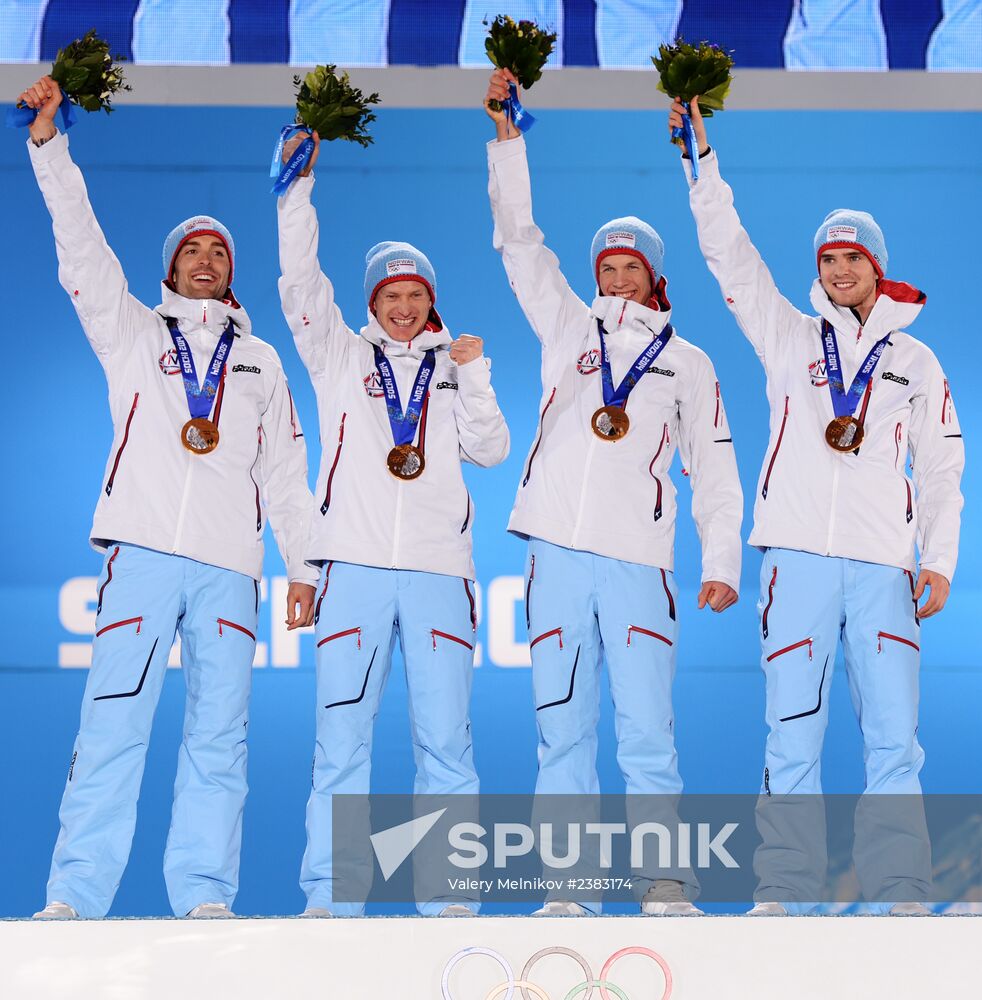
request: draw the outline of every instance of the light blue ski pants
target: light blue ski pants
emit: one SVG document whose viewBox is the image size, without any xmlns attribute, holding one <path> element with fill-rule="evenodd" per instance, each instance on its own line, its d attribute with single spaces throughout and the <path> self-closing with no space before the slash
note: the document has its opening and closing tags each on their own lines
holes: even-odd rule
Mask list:
<svg viewBox="0 0 982 1000">
<path fill-rule="evenodd" d="M 854 860 L 864 898 L 886 910 L 891 902 L 925 899 L 930 881 L 930 847 L 923 813 L 919 775 L 925 757 L 917 738 L 920 639 L 913 598 L 914 577 L 900 568 L 777 548 L 763 554 L 759 608 L 768 731 L 758 822 L 762 841 L 754 861 L 759 880 L 756 900 L 779 900 L 790 912 L 805 912 L 812 902 L 829 898 L 825 882 L 827 862 L 825 809 L 821 797 L 821 756 L 829 709 L 829 692 L 838 644 L 842 643 L 850 694 L 863 734 L 866 792 L 856 813 Z"/>
<path fill-rule="evenodd" d="M 54 849 L 46 900 L 66 902 L 84 917 L 103 917 L 111 906 L 129 856 L 139 794 L 152 723 L 175 634 L 179 634 L 187 697 L 183 741 L 179 752 L 172 819 L 163 861 L 167 892 L 175 915 L 182 916 L 205 901 L 231 905 L 237 893 L 242 815 L 246 794 L 246 732 L 259 599 L 258 583 L 246 575 L 124 543 L 109 546 L 99 584 L 93 659 L 83 699 L 81 718 L 60 811 L 61 829 Z"/>
<path fill-rule="evenodd" d="M 476 622 L 472 583 L 461 578 L 425 572 L 385 569 L 339 562 L 327 564 L 315 611 L 317 688 L 316 735 L 311 792 L 307 807 L 307 846 L 302 863 L 301 886 L 308 898 L 308 907 L 325 908 L 338 915 L 357 915 L 364 911 L 364 901 L 335 901 L 333 891 L 334 830 L 332 796 L 369 794 L 373 729 L 397 637 L 404 658 L 416 772 L 415 795 L 477 795 L 479 784 L 473 761 L 469 714 Z M 449 897 L 416 900 L 423 915 L 434 915 L 450 902 L 473 902 Z M 348 827 L 350 834 L 368 845 L 367 832 L 356 820 Z"/>
</svg>

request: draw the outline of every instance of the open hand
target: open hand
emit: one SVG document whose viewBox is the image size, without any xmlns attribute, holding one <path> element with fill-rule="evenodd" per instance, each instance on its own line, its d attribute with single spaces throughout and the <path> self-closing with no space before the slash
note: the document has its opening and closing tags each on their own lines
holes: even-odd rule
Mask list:
<svg viewBox="0 0 982 1000">
<path fill-rule="evenodd" d="M 727 584 L 716 581 L 705 581 L 697 597 L 699 610 L 708 605 L 714 612 L 722 612 L 737 602 L 738 598 L 737 592 Z"/>
<path fill-rule="evenodd" d="M 450 346 L 450 358 L 459 366 L 466 364 L 480 357 L 483 352 L 483 339 L 471 335 L 463 334 Z"/>
<path fill-rule="evenodd" d="M 311 137 L 311 133 L 303 131 L 297 133 L 284 144 L 282 155 L 284 165 L 303 141 Z M 320 141 L 318 134 L 315 130 L 312 134 L 314 145 L 312 153 L 307 163 L 297 176 L 304 177 L 309 176 L 318 158 Z"/>
<path fill-rule="evenodd" d="M 691 118 L 697 141 L 699 156 L 709 149 L 705 125 L 698 106 L 698 96 L 691 100 L 688 113 Z M 673 128 L 681 128 L 683 124 L 682 117 L 686 112 L 680 98 L 675 98 L 669 114 L 668 125 L 670 133 Z"/>
<path fill-rule="evenodd" d="M 918 577 L 913 596 L 915 603 L 921 599 L 926 589 L 930 588 L 930 597 L 917 609 L 917 616 L 920 621 L 932 616 L 942 610 L 949 596 L 950 586 L 949 580 L 939 573 L 927 570 L 921 570 Z"/>
</svg>

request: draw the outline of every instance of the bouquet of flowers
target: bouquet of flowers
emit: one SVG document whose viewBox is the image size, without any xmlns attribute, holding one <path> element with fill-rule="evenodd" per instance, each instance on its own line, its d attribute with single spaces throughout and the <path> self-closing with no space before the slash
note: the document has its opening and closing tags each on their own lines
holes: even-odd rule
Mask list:
<svg viewBox="0 0 982 1000">
<path fill-rule="evenodd" d="M 528 89 L 541 78 L 543 68 L 554 48 L 557 37 L 556 33 L 543 31 L 535 22 L 528 20 L 515 21 L 507 15 L 499 15 L 491 22 L 485 44 L 486 52 L 492 64 L 499 68 L 510 70 L 524 89 Z M 491 101 L 489 105 L 493 111 L 505 110 L 515 125 L 524 132 L 535 120 L 520 106 L 515 85 L 510 85 L 511 97 L 504 102 Z"/>
<path fill-rule="evenodd" d="M 98 37 L 94 29 L 58 51 L 50 75 L 62 90 L 63 100 L 61 108 L 64 127 L 69 128 L 76 120 L 70 104 L 77 105 L 89 113 L 104 110 L 109 114 L 113 110 L 111 100 L 118 92 L 133 89 L 125 83 L 120 63 L 122 56 L 111 56 L 108 43 Z M 7 124 L 13 126 L 28 125 L 36 119 L 37 111 L 20 104 L 8 116 Z"/>
<path fill-rule="evenodd" d="M 660 44 L 658 57 L 650 57 L 659 73 L 658 90 L 673 98 L 679 98 L 687 112 L 692 98 L 698 97 L 700 114 L 705 118 L 712 117 L 715 110 L 722 110 L 731 82 L 732 56 L 717 45 L 702 41 L 697 48 L 679 37 L 673 45 Z M 671 141 L 684 149 L 692 164 L 692 178 L 698 181 L 699 173 L 697 143 L 690 116 L 686 113 L 682 115 L 683 126 L 672 130 Z"/>
<path fill-rule="evenodd" d="M 297 123 L 310 131 L 317 131 L 321 139 L 330 141 L 340 139 L 356 142 L 364 147 L 374 141 L 366 130 L 366 126 L 376 118 L 369 106 L 380 103 L 378 92 L 365 96 L 361 90 L 351 86 L 347 72 L 338 75 L 334 65 L 318 66 L 303 78 L 295 76 L 293 81 L 296 88 Z"/>
<path fill-rule="evenodd" d="M 318 65 L 304 77 L 295 76 L 293 81 L 296 88 L 296 120 L 283 127 L 273 152 L 269 176 L 275 180 L 271 193 L 282 194 L 308 161 L 314 149 L 313 138 L 306 138 L 292 154 L 286 164 L 282 163 L 283 145 L 289 137 L 300 131 L 317 132 L 320 139 L 330 141 L 338 139 L 355 142 L 366 148 L 374 140 L 365 127 L 377 118 L 370 107 L 379 103 L 379 93 L 372 93 L 366 97 L 361 90 L 352 86 L 346 71 L 339 75 L 334 65 Z"/>
</svg>

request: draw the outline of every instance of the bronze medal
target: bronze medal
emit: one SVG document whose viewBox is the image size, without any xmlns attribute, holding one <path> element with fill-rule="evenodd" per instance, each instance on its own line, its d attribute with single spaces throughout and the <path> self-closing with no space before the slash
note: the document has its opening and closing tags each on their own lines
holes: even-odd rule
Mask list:
<svg viewBox="0 0 982 1000">
<path fill-rule="evenodd" d="M 617 441 L 627 435 L 630 425 L 630 420 L 622 406 L 610 405 L 598 409 L 593 415 L 591 421 L 592 430 L 599 438 L 609 441 Z"/>
<path fill-rule="evenodd" d="M 825 432 L 826 441 L 833 450 L 842 453 L 853 451 L 861 445 L 864 438 L 864 427 L 855 417 L 847 415 L 835 417 L 828 425 Z"/>
<path fill-rule="evenodd" d="M 425 467 L 425 459 L 420 449 L 411 444 L 402 444 L 392 448 L 387 457 L 387 467 L 391 474 L 402 480 L 412 480 L 421 475 Z"/>
<path fill-rule="evenodd" d="M 183 427 L 181 433 L 181 440 L 184 447 L 192 453 L 201 455 L 210 453 L 218 446 L 220 434 L 217 425 L 207 418 L 195 418 L 188 421 Z"/>
</svg>

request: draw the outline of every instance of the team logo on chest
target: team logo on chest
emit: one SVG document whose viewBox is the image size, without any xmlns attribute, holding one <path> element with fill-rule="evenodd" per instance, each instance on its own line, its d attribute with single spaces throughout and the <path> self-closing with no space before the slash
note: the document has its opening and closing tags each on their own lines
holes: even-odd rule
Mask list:
<svg viewBox="0 0 982 1000">
<path fill-rule="evenodd" d="M 808 370 L 811 384 L 816 387 L 826 387 L 828 383 L 826 364 L 825 358 L 819 358 L 808 365 Z"/>
<path fill-rule="evenodd" d="M 592 348 L 581 355 L 578 360 L 576 366 L 578 372 L 582 375 L 588 375 L 596 373 L 600 369 L 601 361 L 600 349 Z"/>
<path fill-rule="evenodd" d="M 370 398 L 381 398 L 384 394 L 381 377 L 376 369 L 374 370 L 363 379 L 363 383 L 367 394 Z"/>
<path fill-rule="evenodd" d="M 172 348 L 163 353 L 158 360 L 159 367 L 162 373 L 166 375 L 176 375 L 180 373 L 180 367 L 176 349 Z"/>
</svg>

